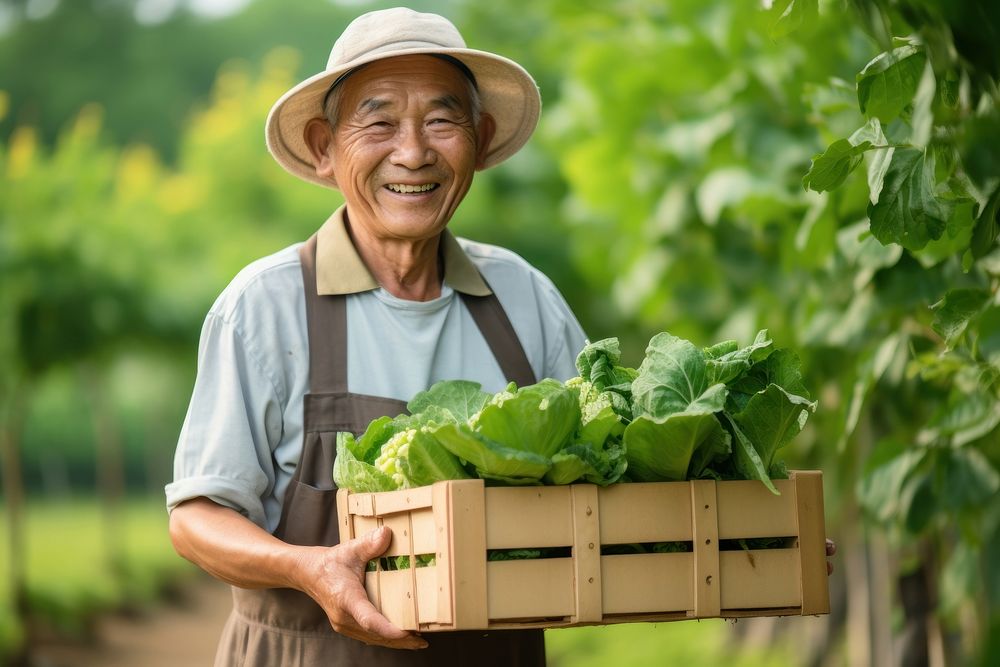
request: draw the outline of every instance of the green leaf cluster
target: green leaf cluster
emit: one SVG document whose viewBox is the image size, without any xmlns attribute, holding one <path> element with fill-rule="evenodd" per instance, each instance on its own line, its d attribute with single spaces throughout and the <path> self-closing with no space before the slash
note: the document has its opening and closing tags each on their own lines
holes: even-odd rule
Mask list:
<svg viewBox="0 0 1000 667">
<path fill-rule="evenodd" d="M 480 385 L 467 381 L 442 381 L 414 397 L 407 406 L 411 414 L 375 419 L 358 439 L 348 433 L 339 433 L 333 475 L 336 486 L 357 491 L 382 491 L 424 485 L 443 480 L 477 477 L 502 485 L 563 484 L 584 481 L 605 485 L 620 481 L 667 481 L 706 477 L 718 479 L 758 479 L 776 494 L 771 478 L 786 476 L 775 452 L 796 436 L 815 407 L 803 385 L 796 354 L 776 348 L 763 330 L 749 346 L 739 347 L 736 341 L 726 341 L 704 349 L 666 332 L 654 335 L 638 370 L 621 365 L 618 339 L 611 338 L 588 344 L 576 358 L 579 375 L 564 383 L 550 379 L 519 388 L 512 384 L 494 396 L 481 391 Z"/>
<path fill-rule="evenodd" d="M 633 386 L 635 417 L 624 433 L 629 478 L 639 481 L 678 480 L 703 477 L 757 479 L 777 493 L 770 479 L 785 476 L 774 455 L 798 433 L 815 407 L 803 385 L 797 355 L 787 350 L 775 350 L 766 331 L 760 331 L 751 345 L 740 348 L 736 341 L 726 341 L 704 349 L 666 332 L 652 338 Z"/>
</svg>

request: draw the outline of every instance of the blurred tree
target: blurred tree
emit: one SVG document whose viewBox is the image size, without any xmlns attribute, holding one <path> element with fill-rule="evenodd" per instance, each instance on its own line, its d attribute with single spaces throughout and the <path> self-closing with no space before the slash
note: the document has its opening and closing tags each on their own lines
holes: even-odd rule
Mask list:
<svg viewBox="0 0 1000 667">
<path fill-rule="evenodd" d="M 775 1 L 767 9 L 730 3 L 636 1 L 582 12 L 579 3 L 547 2 L 556 23 L 544 36 L 567 72 L 557 104 L 548 111 L 542 134 L 570 186 L 565 208 L 576 265 L 596 294 L 610 286 L 612 299 L 605 318 L 616 331 L 631 332 L 635 347 L 661 327 L 703 342 L 732 336 L 747 341 L 758 327 L 802 351 L 812 386 L 819 388 L 820 412 L 801 441 L 799 463 L 818 465 L 828 474 L 834 527 L 839 534 L 853 602 L 847 612 L 852 636 L 869 640 L 849 644 L 849 664 L 888 664 L 893 661 L 888 588 L 878 579 L 879 570 L 898 578 L 898 602 L 910 628 L 929 627 L 931 633 L 911 634 L 899 654 L 994 659 L 974 638 L 994 635 L 996 577 L 989 566 L 997 536 L 998 406 L 996 205 L 990 194 L 997 185 L 995 43 L 990 54 L 978 52 L 996 25 L 986 3 L 857 3 L 860 13 L 841 12 L 838 2 Z M 856 526 L 862 510 L 900 528 L 887 550 Z M 956 48 L 951 35 L 965 34 L 973 22 L 985 37 Z M 811 193 L 799 182 L 817 148 L 836 139 L 805 177 Z M 813 644 L 806 651 L 815 665 L 824 660 L 825 646 Z M 867 160 L 867 178 L 850 170 Z M 925 595 L 931 579 L 942 598 Z M 972 581 L 989 581 L 984 593 Z"/>
<path fill-rule="evenodd" d="M 172 11 L 154 13 L 145 10 L 159 3 L 138 0 L 0 0 L 0 85 L 11 97 L 11 111 L 0 123 L 0 137 L 9 137 L 14 128 L 25 125 L 35 127 L 43 144 L 49 145 L 85 104 L 98 103 L 105 111 L 104 133 L 117 145 L 139 142 L 152 146 L 168 163 L 177 155 L 177 142 L 193 108 L 201 105 L 212 87 L 219 65 L 232 59 L 260 62 L 266 54 L 279 47 L 292 47 L 304 55 L 296 80 L 323 69 L 334 38 L 360 10 L 346 4 L 308 0 L 252 0 L 238 13 L 216 17 L 196 12 L 197 3 L 175 2 Z M 442 2 L 421 1 L 408 3 L 416 9 L 441 6 Z M 371 7 L 388 7 L 398 2 L 368 2 Z M 169 2 L 158 5 L 169 10 Z"/>
</svg>

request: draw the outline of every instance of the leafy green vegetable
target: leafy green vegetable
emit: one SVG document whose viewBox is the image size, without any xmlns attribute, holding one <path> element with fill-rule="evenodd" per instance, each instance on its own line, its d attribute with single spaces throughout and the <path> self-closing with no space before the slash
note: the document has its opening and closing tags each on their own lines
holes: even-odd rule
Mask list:
<svg viewBox="0 0 1000 667">
<path fill-rule="evenodd" d="M 355 491 L 383 491 L 425 485 L 448 479 L 463 479 L 471 476 L 458 459 L 427 433 L 442 424 L 453 423 L 466 414 L 469 407 L 489 398 L 489 394 L 481 392 L 477 383 L 460 381 L 437 383 L 428 390 L 415 396 L 408 407 L 423 407 L 422 411 L 393 418 L 386 416 L 373 420 L 359 439 L 348 433 L 339 433 L 333 475 L 335 484 L 340 488 L 348 488 Z"/>
<path fill-rule="evenodd" d="M 479 477 L 486 479 L 494 479 L 513 484 L 527 484 L 538 483 L 552 465 L 551 459 L 529 450 L 505 445 L 490 438 L 466 424 L 448 424 L 436 430 L 433 435 L 445 448 L 460 459 L 473 465 Z"/>
<path fill-rule="evenodd" d="M 549 378 L 522 388 L 512 384 L 492 397 L 477 384 L 469 381 L 442 381 L 414 397 L 407 406 L 412 414 L 374 420 L 360 438 L 341 433 L 334 473 L 336 484 L 357 490 L 378 491 L 475 476 L 501 484 L 568 484 L 579 481 L 605 485 L 621 481 L 662 481 L 701 478 L 757 478 L 776 493 L 770 478 L 786 475 L 775 454 L 800 431 L 814 405 L 803 385 L 797 356 L 788 350 L 776 350 L 766 330 L 761 330 L 750 345 L 742 347 L 735 341 L 726 341 L 704 348 L 665 332 L 652 337 L 639 370 L 621 365 L 618 340 L 611 338 L 588 344 L 576 358 L 580 375 L 564 383 Z"/>
<path fill-rule="evenodd" d="M 695 413 L 676 413 L 667 417 L 662 421 L 656 421 L 648 417 L 642 417 L 631 423 L 626 431 L 625 440 L 629 477 L 636 481 L 680 481 L 688 478 L 688 472 L 691 461 L 696 452 L 705 449 L 717 452 L 728 449 L 729 436 L 722 429 L 712 410 L 706 409 Z"/>
<path fill-rule="evenodd" d="M 414 487 L 428 485 L 441 480 L 464 479 L 473 477 L 463 466 L 460 460 L 439 443 L 430 433 L 430 427 L 424 427 L 414 432 L 407 451 L 399 462 L 406 486 Z"/>
<path fill-rule="evenodd" d="M 437 382 L 430 389 L 416 394 L 406 406 L 411 415 L 422 414 L 433 408 L 439 408 L 452 416 L 451 421 L 460 422 L 467 421 L 480 410 L 491 398 L 490 394 L 481 390 L 480 384 L 469 381 L 458 380 Z"/>
<path fill-rule="evenodd" d="M 551 379 L 543 379 L 539 383 L 517 389 L 512 383 L 507 390 L 496 395 L 475 415 L 468 420 L 479 434 L 508 448 L 530 452 L 548 459 L 565 446 L 580 420 L 580 409 L 577 396 L 561 382 Z"/>
<path fill-rule="evenodd" d="M 357 442 L 351 433 L 338 433 L 337 440 L 337 455 L 334 463 L 333 474 L 334 481 L 338 488 L 348 488 L 356 492 L 379 492 L 393 490 L 399 488 L 393 477 L 360 458 L 354 453 L 358 451 Z"/>
</svg>

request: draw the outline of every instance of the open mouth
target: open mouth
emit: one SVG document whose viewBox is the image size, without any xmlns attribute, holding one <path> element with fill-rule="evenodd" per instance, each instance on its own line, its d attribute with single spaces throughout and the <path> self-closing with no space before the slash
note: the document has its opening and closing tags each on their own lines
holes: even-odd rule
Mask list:
<svg viewBox="0 0 1000 667">
<path fill-rule="evenodd" d="M 438 183 L 429 183 L 417 185 L 399 184 L 387 184 L 385 187 L 391 191 L 402 194 L 416 194 L 430 192 L 438 187 Z"/>
</svg>

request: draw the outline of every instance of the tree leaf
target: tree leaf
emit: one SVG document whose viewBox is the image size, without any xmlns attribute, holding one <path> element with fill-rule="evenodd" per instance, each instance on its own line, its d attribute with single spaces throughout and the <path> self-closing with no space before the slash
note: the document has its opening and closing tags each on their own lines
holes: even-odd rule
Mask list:
<svg viewBox="0 0 1000 667">
<path fill-rule="evenodd" d="M 936 79 L 931 63 L 926 62 L 913 100 L 913 111 L 911 121 L 913 129 L 910 139 L 912 145 L 919 148 L 925 148 L 930 140 L 934 120 L 934 116 L 932 107 L 936 89 Z"/>
<path fill-rule="evenodd" d="M 972 447 L 964 447 L 949 450 L 949 456 L 945 459 L 943 503 L 947 509 L 959 511 L 966 510 L 973 510 L 986 504 L 1000 489 L 1000 474 L 980 450 Z"/>
<path fill-rule="evenodd" d="M 768 34 L 772 41 L 784 37 L 806 25 L 818 16 L 818 0 L 775 0 L 768 11 L 771 18 L 768 28 Z"/>
<path fill-rule="evenodd" d="M 849 139 L 840 139 L 831 144 L 824 153 L 814 156 L 810 169 L 803 178 L 803 188 L 822 192 L 832 190 L 840 186 L 846 180 L 848 176 L 861 162 L 864 152 L 872 148 L 872 142 L 866 141 L 854 146 Z"/>
<path fill-rule="evenodd" d="M 867 170 L 867 179 L 869 190 L 869 201 L 873 204 L 878 202 L 884 184 L 884 180 L 890 166 L 895 151 L 894 147 L 875 149 L 869 155 Z M 887 145 L 888 141 L 883 132 L 878 118 L 872 118 L 863 130 L 870 131 L 875 136 L 871 140 L 874 145 Z"/>
<path fill-rule="evenodd" d="M 997 399 L 993 391 L 986 386 L 956 387 L 951 391 L 947 403 L 941 406 L 927 425 L 938 435 L 950 436 L 953 445 L 960 447 L 989 433 L 1000 423 L 1000 412 L 997 408 Z"/>
<path fill-rule="evenodd" d="M 907 508 L 903 506 L 903 492 L 927 457 L 927 450 L 904 445 L 899 443 L 889 443 L 888 448 L 881 443 L 875 451 L 876 456 L 881 450 L 886 450 L 895 455 L 870 468 L 859 481 L 857 487 L 857 496 L 860 504 L 867 514 L 884 523 L 902 520 Z"/>
<path fill-rule="evenodd" d="M 1000 186 L 998 184 L 977 218 L 971 242 L 971 250 L 974 258 L 978 259 L 988 254 L 994 246 L 995 241 L 1000 233 Z"/>
<path fill-rule="evenodd" d="M 856 78 L 859 105 L 862 113 L 867 117 L 877 117 L 884 123 L 896 118 L 900 113 L 913 99 L 916 92 L 927 61 L 926 53 L 920 47 L 913 45 L 906 45 L 881 54 L 868 63 Z"/>
<path fill-rule="evenodd" d="M 837 248 L 849 263 L 863 270 L 868 270 L 868 275 L 874 275 L 875 271 L 895 265 L 902 256 L 903 250 L 900 245 L 884 245 L 874 238 L 869 229 L 870 224 L 863 220 L 858 223 L 841 228 L 836 234 Z"/>
<path fill-rule="evenodd" d="M 940 198 L 935 194 L 933 158 L 923 151 L 908 148 L 895 150 L 885 176 L 884 184 L 877 203 L 869 205 L 868 210 L 872 233 L 882 244 L 897 243 L 910 250 L 920 250 L 931 240 L 939 239 L 946 228 L 951 213 L 952 203 Z"/>
<path fill-rule="evenodd" d="M 909 484 L 904 487 L 902 495 L 903 502 L 902 506 L 904 525 L 909 532 L 915 535 L 921 533 L 931 521 L 938 508 L 938 500 L 934 492 L 933 480 L 931 475 L 916 476 L 911 479 Z"/>
<path fill-rule="evenodd" d="M 957 288 L 947 292 L 943 298 L 931 307 L 936 311 L 932 326 L 935 331 L 944 337 L 948 348 L 952 348 L 965 331 L 970 321 L 978 315 L 987 305 L 991 297 L 989 289 Z"/>
</svg>

